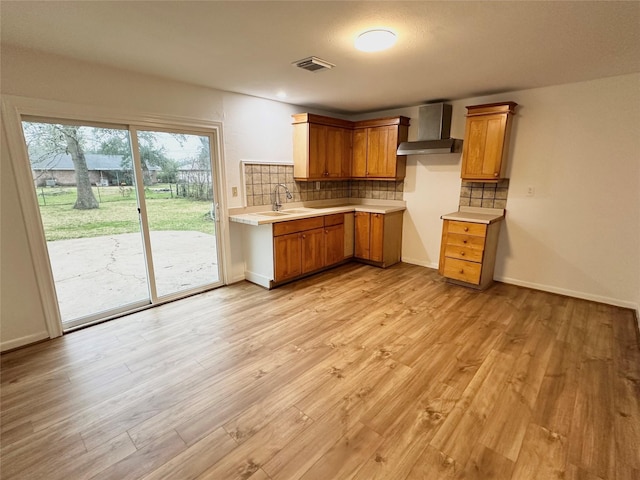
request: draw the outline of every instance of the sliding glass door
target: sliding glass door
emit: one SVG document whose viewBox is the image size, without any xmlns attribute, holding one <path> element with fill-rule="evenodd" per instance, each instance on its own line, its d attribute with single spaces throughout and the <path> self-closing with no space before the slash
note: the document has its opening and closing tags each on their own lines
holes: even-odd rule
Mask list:
<svg viewBox="0 0 640 480">
<path fill-rule="evenodd" d="M 162 131 L 136 130 L 136 135 L 143 177 L 146 183 L 142 195 L 145 200 L 154 283 L 156 288 L 151 290 L 158 298 L 175 296 L 181 292 L 217 284 L 220 280 L 216 217 L 217 205 L 214 187 L 211 151 L 211 140 L 210 136 Z M 157 172 L 151 171 L 155 164 L 162 168 Z"/>
<path fill-rule="evenodd" d="M 22 124 L 52 270 L 60 314 L 65 329 L 96 321 L 149 305 L 195 293 L 220 285 L 219 239 L 217 232 L 215 178 L 212 157 L 213 135 L 171 131 L 150 131 L 123 125 L 105 125 L 27 118 Z"/>
</svg>

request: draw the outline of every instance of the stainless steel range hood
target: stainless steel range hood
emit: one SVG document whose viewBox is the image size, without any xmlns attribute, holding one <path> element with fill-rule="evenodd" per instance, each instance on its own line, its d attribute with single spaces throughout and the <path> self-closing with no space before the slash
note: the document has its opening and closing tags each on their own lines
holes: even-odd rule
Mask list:
<svg viewBox="0 0 640 480">
<path fill-rule="evenodd" d="M 452 105 L 441 103 L 436 104 L 431 104 L 420 107 L 418 121 L 418 140 L 410 142 L 402 142 L 397 149 L 397 155 L 437 154 L 450 153 L 456 153 L 461 151 L 462 140 L 450 138 L 450 132 L 452 109 Z"/>
</svg>

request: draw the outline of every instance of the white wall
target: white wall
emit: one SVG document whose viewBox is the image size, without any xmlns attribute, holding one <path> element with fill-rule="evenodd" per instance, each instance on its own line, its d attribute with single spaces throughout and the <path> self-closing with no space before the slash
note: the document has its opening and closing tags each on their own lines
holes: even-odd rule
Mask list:
<svg viewBox="0 0 640 480">
<path fill-rule="evenodd" d="M 500 241 L 495 277 L 506 281 L 637 308 L 640 303 L 640 135 L 640 75 L 636 74 L 581 83 L 454 101 L 452 136 L 463 138 L 465 105 L 512 99 L 521 105 L 515 118 L 509 172 L 511 180 L 506 219 Z M 147 113 L 223 122 L 224 154 L 228 187 L 240 185 L 240 160 L 292 161 L 290 114 L 302 111 L 300 107 L 204 88 L 3 46 L 1 54 L 1 93 L 68 102 L 135 113 Z M 24 223 L 15 192 L 15 183 L 3 137 L 1 172 L 2 200 L 1 236 L 2 284 L 0 335 L 3 347 L 16 346 L 20 339 L 40 337 L 45 330 Z M 403 260 L 434 267 L 438 260 L 441 224 L 440 215 L 457 209 L 459 188 L 460 155 L 409 156 L 404 196 L 409 208 L 405 216 Z M 241 245 L 235 235 L 232 240 L 232 280 L 242 277 Z M 417 119 L 417 106 L 392 112 L 376 112 L 369 117 L 400 113 Z M 228 207 L 241 206 L 241 198 L 228 197 Z M 529 184 L 537 189 L 534 197 L 524 196 Z M 415 120 L 409 138 L 415 138 Z"/>
<path fill-rule="evenodd" d="M 508 172 L 510 183 L 506 221 L 503 225 L 498 250 L 495 278 L 507 282 L 638 309 L 640 302 L 640 74 L 634 74 L 591 81 L 468 99 L 453 102 L 452 136 L 463 139 L 467 105 L 511 100 L 519 104 L 512 132 Z M 406 208 L 402 260 L 436 268 L 438 260 L 441 226 L 440 215 L 457 210 L 461 154 L 409 156 L 405 189 Z M 414 126 L 410 130 L 410 140 L 416 139 L 417 111 L 416 107 L 368 114 L 362 118 L 401 114 L 412 117 Z M 526 196 L 528 185 L 535 188 L 535 196 Z"/>
</svg>

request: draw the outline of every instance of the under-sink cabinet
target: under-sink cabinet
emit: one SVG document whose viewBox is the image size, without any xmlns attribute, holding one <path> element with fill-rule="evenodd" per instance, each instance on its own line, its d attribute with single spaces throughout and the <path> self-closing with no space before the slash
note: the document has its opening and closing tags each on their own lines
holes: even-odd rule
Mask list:
<svg viewBox="0 0 640 480">
<path fill-rule="evenodd" d="M 402 230 L 403 211 L 384 213 L 355 212 L 355 248 L 354 257 L 359 260 L 385 268 L 399 262 L 401 258 Z"/>
<path fill-rule="evenodd" d="M 273 227 L 274 283 L 285 282 L 339 263 L 344 260 L 344 213 L 275 223 Z"/>
</svg>

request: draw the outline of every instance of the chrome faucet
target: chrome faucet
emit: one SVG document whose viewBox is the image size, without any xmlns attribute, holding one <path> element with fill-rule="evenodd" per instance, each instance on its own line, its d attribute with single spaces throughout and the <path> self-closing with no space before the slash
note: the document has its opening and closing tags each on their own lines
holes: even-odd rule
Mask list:
<svg viewBox="0 0 640 480">
<path fill-rule="evenodd" d="M 285 190 L 287 199 L 291 200 L 293 197 L 286 185 L 282 184 L 277 184 L 274 189 L 274 199 L 273 210 L 275 211 L 279 211 L 282 206 L 281 201 L 280 203 L 279 188 L 277 187 L 283 187 Z"/>
</svg>

